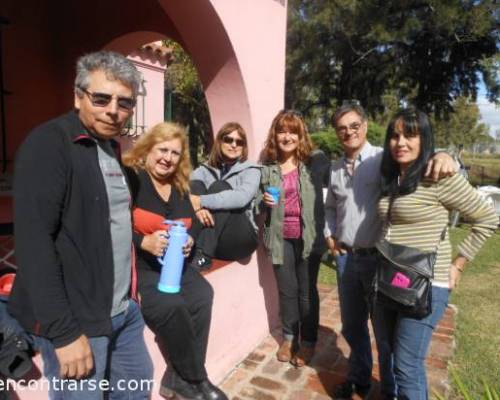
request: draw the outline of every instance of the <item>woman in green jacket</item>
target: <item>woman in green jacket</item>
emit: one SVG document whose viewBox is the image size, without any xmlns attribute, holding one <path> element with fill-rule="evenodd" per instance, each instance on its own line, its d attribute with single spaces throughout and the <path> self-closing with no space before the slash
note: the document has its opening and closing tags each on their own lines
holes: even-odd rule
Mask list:
<svg viewBox="0 0 500 400">
<path fill-rule="evenodd" d="M 283 342 L 277 353 L 278 361 L 289 362 L 299 367 L 308 363 L 314 354 L 314 347 L 317 340 L 319 321 L 319 298 L 317 288 L 317 278 L 321 256 L 326 248 L 323 233 L 324 222 L 322 188 L 326 180 L 330 164 L 323 152 L 313 150 L 312 142 L 302 117 L 295 111 L 284 110 L 279 112 L 272 123 L 263 153 L 263 166 L 258 201 L 261 210 L 266 213 L 264 232 L 264 242 L 271 258 L 279 290 L 280 312 L 283 330 Z M 272 195 L 265 191 L 272 186 L 280 188 L 280 200 L 276 203 Z"/>
</svg>

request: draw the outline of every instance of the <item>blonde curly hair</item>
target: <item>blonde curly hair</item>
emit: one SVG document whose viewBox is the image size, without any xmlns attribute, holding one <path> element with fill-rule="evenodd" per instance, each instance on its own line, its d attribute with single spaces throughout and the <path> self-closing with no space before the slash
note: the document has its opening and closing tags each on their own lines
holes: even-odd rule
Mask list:
<svg viewBox="0 0 500 400">
<path fill-rule="evenodd" d="M 124 165 L 133 168 L 136 172 L 139 170 L 145 170 L 145 161 L 148 154 L 155 145 L 162 142 L 177 139 L 181 141 L 182 146 L 181 157 L 177 169 L 172 178 L 172 185 L 183 195 L 189 193 L 189 188 L 190 176 L 192 169 L 190 158 L 187 132 L 186 128 L 179 124 L 170 122 L 163 122 L 152 127 L 149 131 L 142 135 L 132 148 L 122 156 Z"/>
</svg>

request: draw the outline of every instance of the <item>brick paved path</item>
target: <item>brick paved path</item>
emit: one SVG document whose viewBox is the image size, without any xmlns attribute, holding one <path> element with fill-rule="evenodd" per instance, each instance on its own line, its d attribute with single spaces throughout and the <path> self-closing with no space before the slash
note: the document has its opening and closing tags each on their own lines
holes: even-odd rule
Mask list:
<svg viewBox="0 0 500 400">
<path fill-rule="evenodd" d="M 321 310 L 320 331 L 315 355 L 310 366 L 297 369 L 290 364 L 278 362 L 275 355 L 280 337 L 280 329 L 270 335 L 244 360 L 229 374 L 222 384 L 224 390 L 232 400 L 252 399 L 257 400 L 318 400 L 329 399 L 337 384 L 344 381 L 347 371 L 348 346 L 340 333 L 341 327 L 337 292 L 335 287 L 320 285 Z M 427 363 L 430 388 L 441 393 L 446 393 L 448 389 L 447 363 L 453 355 L 454 341 L 453 337 L 455 314 L 454 308 L 450 306 L 434 334 Z M 377 399 L 378 369 L 377 364 L 374 369 L 373 379 L 375 388 L 372 399 Z M 376 346 L 372 341 L 373 350 Z"/>
</svg>

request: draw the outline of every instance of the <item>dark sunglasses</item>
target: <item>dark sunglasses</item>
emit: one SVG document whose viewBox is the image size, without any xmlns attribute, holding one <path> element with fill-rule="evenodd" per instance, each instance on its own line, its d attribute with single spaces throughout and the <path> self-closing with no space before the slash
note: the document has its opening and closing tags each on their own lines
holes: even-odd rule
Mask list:
<svg viewBox="0 0 500 400">
<path fill-rule="evenodd" d="M 223 142 L 227 144 L 231 145 L 235 142 L 238 147 L 242 147 L 245 145 L 245 141 L 242 139 L 233 138 L 229 136 L 224 136 L 222 139 Z"/>
<path fill-rule="evenodd" d="M 113 100 L 113 95 L 105 93 L 95 92 L 91 92 L 84 88 L 80 87 L 78 88 L 88 96 L 92 104 L 97 107 L 105 107 Z M 128 111 L 133 109 L 136 104 L 136 99 L 131 97 L 127 97 L 117 96 L 117 103 L 118 107 Z"/>
</svg>

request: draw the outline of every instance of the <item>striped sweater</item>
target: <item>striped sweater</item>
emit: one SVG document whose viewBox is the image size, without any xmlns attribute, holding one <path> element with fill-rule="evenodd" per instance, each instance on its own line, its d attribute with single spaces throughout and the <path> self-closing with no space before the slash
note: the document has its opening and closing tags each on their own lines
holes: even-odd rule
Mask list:
<svg viewBox="0 0 500 400">
<path fill-rule="evenodd" d="M 434 251 L 440 240 L 441 233 L 448 222 L 449 210 L 458 209 L 462 215 L 473 221 L 470 233 L 459 245 L 459 253 L 471 261 L 487 239 L 494 233 L 498 223 L 498 218 L 494 210 L 461 175 L 456 174 L 452 177 L 443 179 L 436 183 L 428 179 L 424 179 L 418 186 L 415 192 L 408 195 L 396 197 L 393 204 L 391 214 L 391 222 L 385 230 L 384 235 L 388 241 L 413 247 L 426 251 Z M 450 241 L 447 233 L 445 239 L 438 245 L 433 284 L 444 287 L 448 287 L 449 276 L 452 253 Z M 379 213 L 382 220 L 386 221 L 389 202 L 389 197 L 382 197 L 379 202 Z"/>
</svg>

